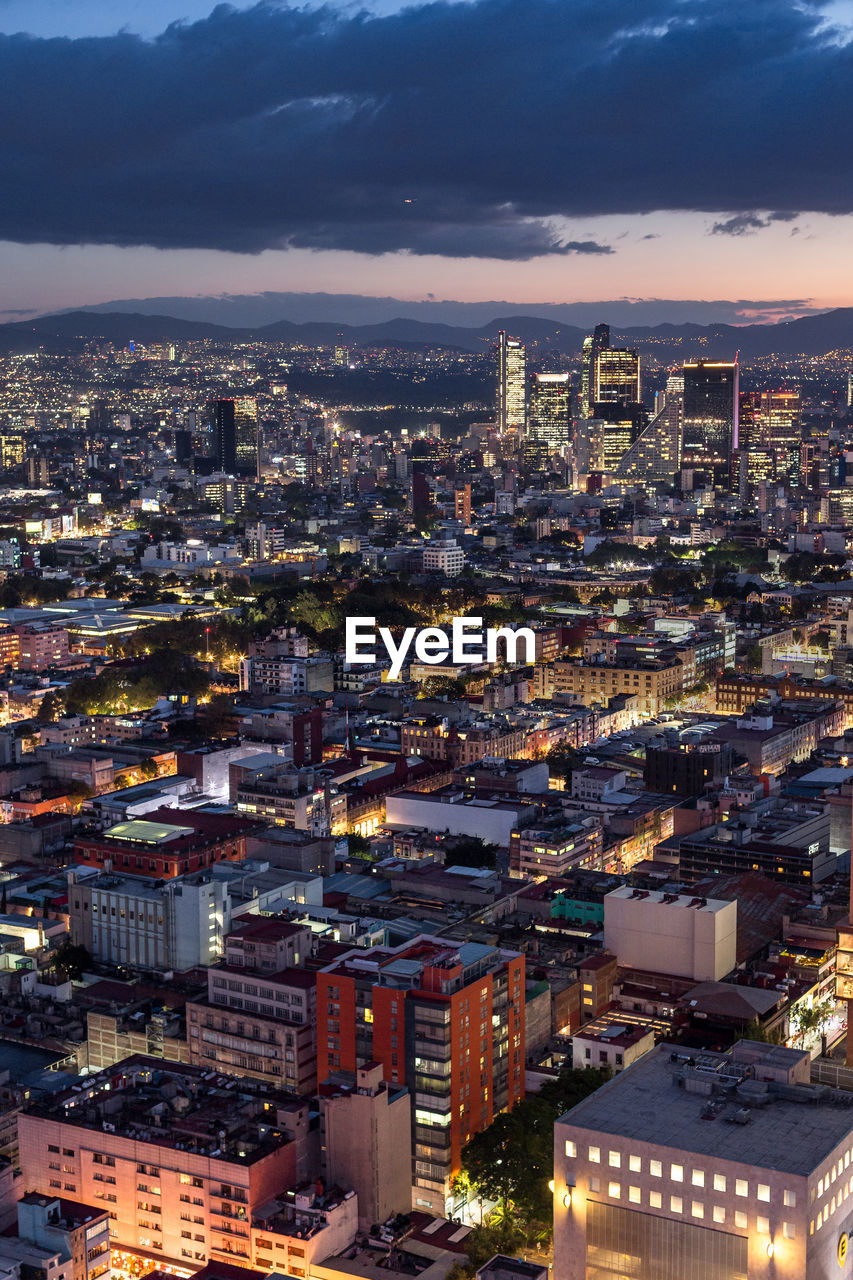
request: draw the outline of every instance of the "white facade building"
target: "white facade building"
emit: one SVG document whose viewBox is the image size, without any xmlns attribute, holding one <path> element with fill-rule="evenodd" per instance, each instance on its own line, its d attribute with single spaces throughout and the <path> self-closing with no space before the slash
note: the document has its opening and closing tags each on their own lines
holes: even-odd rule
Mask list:
<svg viewBox="0 0 853 1280">
<path fill-rule="evenodd" d="M 688 978 L 694 981 L 718 981 L 735 968 L 737 933 L 737 902 L 634 889 L 624 885 L 604 897 L 604 945 L 606 950 L 617 956 L 620 966 L 666 975 Z"/>
</svg>

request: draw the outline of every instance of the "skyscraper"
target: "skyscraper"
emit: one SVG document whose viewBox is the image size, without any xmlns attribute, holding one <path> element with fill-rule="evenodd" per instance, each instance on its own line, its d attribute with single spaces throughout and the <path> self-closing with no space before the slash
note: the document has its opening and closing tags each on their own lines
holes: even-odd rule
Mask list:
<svg viewBox="0 0 853 1280">
<path fill-rule="evenodd" d="M 681 469 L 683 429 L 683 380 L 679 378 L 669 378 L 663 405 L 621 459 L 617 469 L 618 478 L 635 479 L 647 484 L 672 484 Z"/>
<path fill-rule="evenodd" d="M 641 399 L 640 359 L 636 350 L 608 347 L 596 352 L 592 367 L 592 381 L 591 394 L 594 408 L 601 403 L 615 403 L 626 405 L 639 403 Z"/>
<path fill-rule="evenodd" d="M 595 360 L 601 350 L 609 348 L 610 342 L 610 329 L 608 324 L 600 324 L 595 327 L 593 334 L 585 339 L 583 345 L 580 417 L 592 417 L 594 398 L 593 393 Z"/>
<path fill-rule="evenodd" d="M 216 470 L 234 475 L 236 468 L 236 444 L 235 403 L 233 399 L 217 399 L 210 404 L 210 414 L 212 437 L 212 451 Z"/>
<path fill-rule="evenodd" d="M 531 380 L 530 417 L 530 434 L 533 439 L 548 445 L 551 449 L 560 450 L 570 442 L 571 408 L 571 382 L 569 373 L 535 373 Z"/>
<path fill-rule="evenodd" d="M 523 434 L 526 428 L 526 353 L 524 345 L 520 340 L 508 337 L 505 331 L 500 331 L 496 347 L 497 371 L 496 404 L 496 419 L 498 433 L 502 435 L 510 431 L 515 431 Z"/>
<path fill-rule="evenodd" d="M 801 439 L 801 396 L 799 391 L 790 391 L 780 390 L 763 392 L 760 399 L 759 424 L 760 445 L 764 448 L 788 450 L 799 443 Z"/>
<path fill-rule="evenodd" d="M 732 451 L 738 447 L 739 363 L 701 360 L 684 363 L 684 420 L 683 465 L 710 472 L 716 484 L 728 484 Z"/>
<path fill-rule="evenodd" d="M 254 397 L 243 397 L 234 401 L 235 425 L 235 466 L 237 475 L 259 479 L 259 439 L 257 402 Z"/>
</svg>

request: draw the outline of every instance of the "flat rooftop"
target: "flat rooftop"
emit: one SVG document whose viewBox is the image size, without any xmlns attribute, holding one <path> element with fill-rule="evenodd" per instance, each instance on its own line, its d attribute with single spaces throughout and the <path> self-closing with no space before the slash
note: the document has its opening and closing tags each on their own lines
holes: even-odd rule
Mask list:
<svg viewBox="0 0 853 1280">
<path fill-rule="evenodd" d="M 559 1124 L 721 1160 L 807 1176 L 841 1143 L 853 1134 L 853 1094 L 823 1086 L 800 1084 L 776 1085 L 747 1077 L 750 1064 L 726 1054 L 685 1050 L 683 1046 L 662 1043 L 560 1118 Z M 769 1066 L 786 1073 L 800 1052 L 779 1047 L 749 1044 Z M 695 1080 L 706 1076 L 708 1093 L 689 1092 L 685 1086 L 685 1074 Z M 739 1111 L 741 1123 L 726 1121 Z M 714 1102 L 714 1117 L 708 1117 L 709 1102 Z"/>
</svg>

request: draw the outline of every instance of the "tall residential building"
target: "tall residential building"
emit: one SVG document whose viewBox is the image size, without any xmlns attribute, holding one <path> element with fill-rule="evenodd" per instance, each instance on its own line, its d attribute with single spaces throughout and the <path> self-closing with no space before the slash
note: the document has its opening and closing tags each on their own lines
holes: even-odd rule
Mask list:
<svg viewBox="0 0 853 1280">
<path fill-rule="evenodd" d="M 593 334 L 586 337 L 583 344 L 580 417 L 592 417 L 594 401 L 593 389 L 595 364 L 598 353 L 610 346 L 610 329 L 608 324 L 600 324 L 595 327 Z"/>
<path fill-rule="evenodd" d="M 366 1063 L 354 1072 L 337 1072 L 320 1086 L 319 1094 L 325 1155 L 324 1172 L 329 1185 L 352 1187 L 358 1195 L 359 1229 L 368 1231 L 371 1225 L 411 1210 L 411 1125 L 412 1095 L 405 1086 L 388 1085 L 383 1079 L 381 1063 Z"/>
<path fill-rule="evenodd" d="M 513 431 L 523 434 L 526 428 L 526 351 L 523 343 L 517 339 L 508 337 L 505 331 L 500 331 L 496 347 L 497 371 L 496 404 L 496 421 L 498 433 L 503 434 Z"/>
<path fill-rule="evenodd" d="M 254 397 L 242 397 L 234 401 L 235 446 L 235 470 L 237 475 L 258 479 L 260 474 L 259 433 L 257 402 Z"/>
<path fill-rule="evenodd" d="M 715 483 L 727 484 L 731 469 L 731 454 L 738 446 L 739 373 L 738 363 L 701 360 L 684 363 L 684 417 L 683 466 L 712 472 Z"/>
<path fill-rule="evenodd" d="M 571 433 L 571 379 L 569 373 L 534 373 L 531 380 L 530 415 L 530 437 L 554 450 L 560 450 L 570 443 Z"/>
<path fill-rule="evenodd" d="M 352 1072 L 365 1063 L 379 1062 L 384 1080 L 394 1085 L 408 1085 L 414 1096 L 412 1139 L 412 1207 L 444 1215 L 452 1205 L 451 1182 L 460 1165 L 461 1151 L 468 1139 L 488 1126 L 498 1112 L 513 1105 L 524 1094 L 524 956 L 480 943 L 456 944 L 422 934 L 398 948 L 353 949 L 318 974 L 317 999 L 318 1083 L 340 1070 Z"/>
<path fill-rule="evenodd" d="M 562 1117 L 555 1126 L 554 1198 L 554 1274 L 564 1280 L 679 1280 L 690 1275 L 708 1280 L 814 1280 L 849 1274 L 848 1244 L 853 1204 L 853 1129 L 846 1094 L 811 1083 L 808 1052 L 742 1040 L 728 1054 L 660 1044 Z"/>
</svg>

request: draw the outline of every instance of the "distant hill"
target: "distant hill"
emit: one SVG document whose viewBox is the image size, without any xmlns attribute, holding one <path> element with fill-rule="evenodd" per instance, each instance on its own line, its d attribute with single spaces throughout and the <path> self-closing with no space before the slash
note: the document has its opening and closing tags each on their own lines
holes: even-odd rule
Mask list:
<svg viewBox="0 0 853 1280">
<path fill-rule="evenodd" d="M 524 341 L 530 348 L 577 355 L 588 330 L 535 316 L 507 314 L 475 328 L 398 318 L 370 325 L 343 325 L 333 320 L 300 324 L 285 320 L 255 328 L 237 328 L 162 315 L 122 312 L 75 311 L 0 325 L 0 352 L 24 352 L 38 348 L 56 352 L 97 337 L 123 347 L 132 340 L 142 343 L 198 339 L 229 341 L 261 340 L 326 345 L 342 342 L 354 348 L 373 345 L 416 347 L 430 346 L 484 353 L 501 328 Z M 631 345 L 665 360 L 704 357 L 730 359 L 738 349 L 744 359 L 770 355 L 820 355 L 836 349 L 853 349 L 853 308 L 842 308 L 777 324 L 729 325 L 663 324 L 652 327 L 613 328 L 614 344 Z"/>
</svg>

